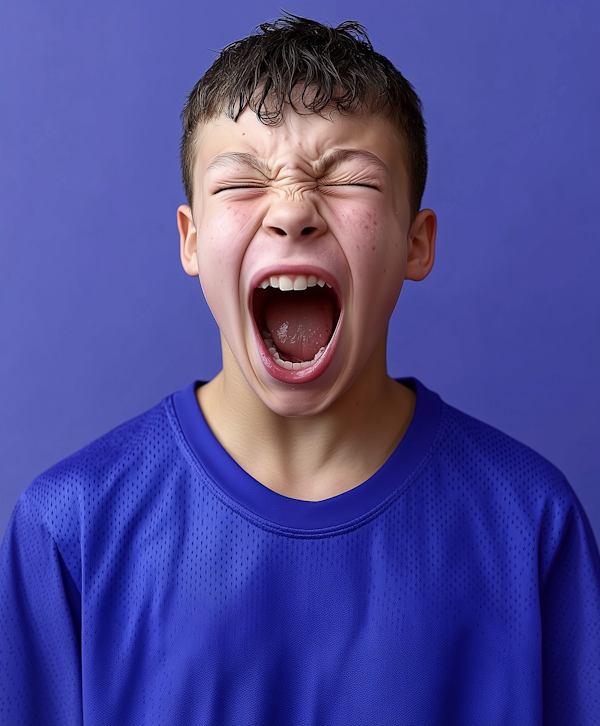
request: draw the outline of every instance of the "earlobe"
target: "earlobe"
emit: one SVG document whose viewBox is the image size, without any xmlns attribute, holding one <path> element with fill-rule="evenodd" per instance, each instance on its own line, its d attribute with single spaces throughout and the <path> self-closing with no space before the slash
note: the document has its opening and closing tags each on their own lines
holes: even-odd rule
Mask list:
<svg viewBox="0 0 600 726">
<path fill-rule="evenodd" d="M 433 267 L 435 252 L 435 244 L 437 221 L 435 213 L 430 209 L 423 209 L 416 216 L 411 226 L 408 239 L 406 279 L 417 281 L 424 279 L 429 273 Z"/>
<path fill-rule="evenodd" d="M 180 237 L 180 257 L 183 268 L 188 275 L 193 276 L 199 276 L 197 250 L 197 232 L 192 215 L 191 208 L 187 205 L 181 205 L 177 211 L 177 221 Z"/>
</svg>

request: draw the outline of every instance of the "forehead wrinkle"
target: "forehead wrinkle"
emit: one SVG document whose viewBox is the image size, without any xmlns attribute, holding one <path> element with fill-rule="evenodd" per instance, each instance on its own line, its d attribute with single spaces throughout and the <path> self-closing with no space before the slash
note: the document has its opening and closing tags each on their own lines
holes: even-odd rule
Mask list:
<svg viewBox="0 0 600 726">
<path fill-rule="evenodd" d="M 219 154 L 215 157 L 205 171 L 212 170 L 237 164 L 248 166 L 258 171 L 268 178 L 270 175 L 270 170 L 265 161 L 249 153 L 235 152 L 228 152 Z"/>
<path fill-rule="evenodd" d="M 346 161 L 356 159 L 362 160 L 367 163 L 373 164 L 380 168 L 383 172 L 390 173 L 387 165 L 377 156 L 373 153 L 362 149 L 336 149 L 331 152 L 322 156 L 315 162 L 314 167 L 316 175 L 320 177 Z"/>
</svg>

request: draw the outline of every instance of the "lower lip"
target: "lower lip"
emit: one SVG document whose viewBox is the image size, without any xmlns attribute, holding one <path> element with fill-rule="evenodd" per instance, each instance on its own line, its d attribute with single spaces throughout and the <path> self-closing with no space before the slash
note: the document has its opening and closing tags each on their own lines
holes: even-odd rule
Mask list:
<svg viewBox="0 0 600 726">
<path fill-rule="evenodd" d="M 277 364 L 267 351 L 263 340 L 255 324 L 254 330 L 260 357 L 263 364 L 268 373 L 274 378 L 285 383 L 308 383 L 316 379 L 324 373 L 332 358 L 337 342 L 343 313 L 341 313 L 332 337 L 322 355 L 314 364 L 309 367 L 297 370 L 292 370 L 284 368 Z"/>
</svg>

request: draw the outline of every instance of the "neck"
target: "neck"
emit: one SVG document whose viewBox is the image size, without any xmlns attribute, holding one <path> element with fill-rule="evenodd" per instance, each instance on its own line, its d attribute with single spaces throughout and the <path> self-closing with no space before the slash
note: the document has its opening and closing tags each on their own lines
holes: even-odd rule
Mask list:
<svg viewBox="0 0 600 726">
<path fill-rule="evenodd" d="M 333 497 L 362 483 L 379 469 L 395 449 L 408 427 L 414 411 L 415 401 L 414 393 L 389 377 L 386 368 L 386 341 L 384 335 L 362 373 L 346 392 L 322 413 L 308 417 L 283 417 L 270 410 L 249 386 L 232 357 L 224 352 L 224 368 L 217 377 L 197 391 L 199 403 L 209 426 L 221 444 L 238 464 L 257 480 L 278 493 L 293 498 L 315 501 Z"/>
</svg>

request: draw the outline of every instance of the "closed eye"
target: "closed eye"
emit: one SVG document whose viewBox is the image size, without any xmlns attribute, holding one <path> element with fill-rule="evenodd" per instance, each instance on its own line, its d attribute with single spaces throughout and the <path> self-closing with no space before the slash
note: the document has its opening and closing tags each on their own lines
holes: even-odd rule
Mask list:
<svg viewBox="0 0 600 726">
<path fill-rule="evenodd" d="M 369 188 L 374 189 L 378 189 L 378 187 L 372 184 L 362 183 L 347 183 L 339 186 L 356 186 Z"/>
<path fill-rule="evenodd" d="M 263 185 L 238 185 L 234 186 L 230 186 L 217 189 L 214 193 L 215 194 L 225 191 L 241 189 L 263 189 L 266 187 Z"/>
<path fill-rule="evenodd" d="M 379 187 L 373 184 L 361 183 L 356 183 L 348 182 L 346 183 L 341 183 L 321 184 L 318 186 L 325 187 L 347 187 L 351 186 L 356 187 L 361 187 L 373 189 L 379 191 Z"/>
</svg>

